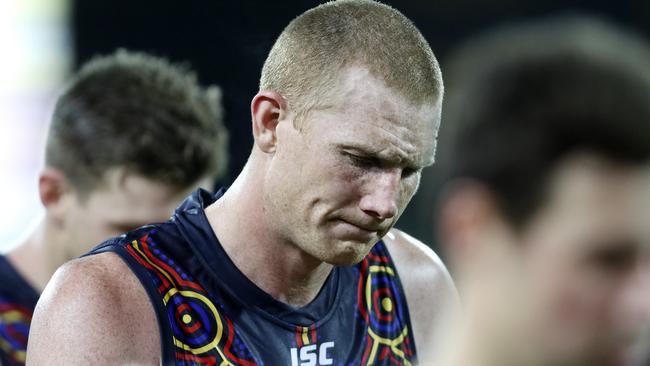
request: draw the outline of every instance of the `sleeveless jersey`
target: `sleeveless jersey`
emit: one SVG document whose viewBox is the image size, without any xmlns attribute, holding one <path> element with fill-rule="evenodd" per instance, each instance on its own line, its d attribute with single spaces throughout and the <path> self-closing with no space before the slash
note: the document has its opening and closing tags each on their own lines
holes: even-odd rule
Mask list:
<svg viewBox="0 0 650 366">
<path fill-rule="evenodd" d="M 398 274 L 384 243 L 380 241 L 358 266 L 334 267 L 316 298 L 304 307 L 296 308 L 276 300 L 253 283 L 231 261 L 209 225 L 204 209 L 221 195 L 223 191 L 214 196 L 199 189 L 183 203 L 168 222 L 144 227 L 102 244 L 89 253 L 114 252 L 124 260 L 145 288 L 156 311 L 161 337 L 163 365 L 315 366 L 320 365 L 410 365 L 415 363 L 416 355 L 406 300 Z"/>
<path fill-rule="evenodd" d="M 25 364 L 25 358 L 29 328 L 33 313 L 35 307 L 39 297 L 38 292 L 19 274 L 6 257 L 0 255 L 0 364 L 4 366 L 16 366 Z"/>
</svg>

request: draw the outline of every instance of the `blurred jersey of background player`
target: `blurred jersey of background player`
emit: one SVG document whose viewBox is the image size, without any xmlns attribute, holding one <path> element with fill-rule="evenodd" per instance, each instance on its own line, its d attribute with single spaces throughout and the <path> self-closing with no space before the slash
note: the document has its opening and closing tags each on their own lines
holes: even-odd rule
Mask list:
<svg viewBox="0 0 650 366">
<path fill-rule="evenodd" d="M 67 85 L 58 99 L 51 120 L 45 154 L 45 164 L 38 181 L 40 198 L 46 210 L 44 219 L 27 239 L 0 259 L 0 359 L 3 365 L 18 365 L 24 363 L 30 321 L 38 298 L 51 276 L 60 265 L 88 251 L 92 246 L 105 239 L 148 223 L 165 221 L 184 197 L 199 185 L 207 187 L 226 170 L 227 134 L 222 125 L 220 91 L 215 87 L 204 89 L 199 86 L 193 73 L 147 54 L 119 51 L 109 56 L 96 58 L 85 65 Z"/>
<path fill-rule="evenodd" d="M 439 365 L 502 366 L 506 365 L 583 366 L 631 365 L 638 361 L 650 310 L 650 132 L 650 52 L 646 41 L 592 18 L 567 16 L 500 28 L 472 39 L 446 62 L 447 92 L 443 121 L 441 157 L 446 184 L 439 208 L 438 227 L 465 306 L 465 327 L 450 348 L 457 351 Z"/>
</svg>

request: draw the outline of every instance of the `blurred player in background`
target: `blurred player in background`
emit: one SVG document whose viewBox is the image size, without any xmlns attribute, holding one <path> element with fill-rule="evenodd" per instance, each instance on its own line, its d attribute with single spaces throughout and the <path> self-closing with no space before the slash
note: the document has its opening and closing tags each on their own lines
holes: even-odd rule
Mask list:
<svg viewBox="0 0 650 366">
<path fill-rule="evenodd" d="M 441 241 L 445 247 L 465 306 L 465 326 L 450 347 L 454 352 L 435 364 L 449 366 L 598 366 L 631 365 L 638 361 L 650 308 L 650 78 L 650 51 L 646 42 L 599 21 L 576 17 L 564 17 L 496 30 L 474 39 L 456 53 L 446 65 L 447 95 L 442 138 L 441 161 L 447 180 L 439 210 L 438 222 Z"/>
<path fill-rule="evenodd" d="M 26 241 L 0 258 L 0 359 L 5 366 L 24 364 L 28 333 L 33 311 L 40 294 L 57 268 L 67 261 L 80 256 L 102 240 L 151 222 L 166 221 L 182 199 L 198 186 L 208 187 L 225 171 L 227 135 L 222 124 L 220 92 L 216 87 L 204 89 L 199 86 L 194 74 L 160 59 L 143 54 L 119 51 L 112 55 L 94 59 L 83 66 L 66 87 L 56 103 L 49 130 L 45 154 L 45 166 L 39 177 L 39 194 L 45 209 L 45 217 Z"/>
<path fill-rule="evenodd" d="M 429 339 L 442 328 L 438 314 L 429 310 L 457 296 L 443 265 L 428 247 L 392 227 L 418 187 L 422 169 L 433 163 L 443 90 L 440 71 L 432 50 L 416 27 L 397 10 L 371 0 L 330 1 L 296 17 L 279 36 L 263 67 L 259 91 L 251 103 L 254 144 L 247 164 L 232 186 L 213 195 L 201 190 L 190 196 L 168 223 L 146 227 L 102 244 L 89 256 L 63 267 L 47 288 L 37 308 L 27 363 L 78 365 L 148 364 L 235 365 L 410 365 L 416 362 L 418 346 L 431 347 Z"/>
</svg>

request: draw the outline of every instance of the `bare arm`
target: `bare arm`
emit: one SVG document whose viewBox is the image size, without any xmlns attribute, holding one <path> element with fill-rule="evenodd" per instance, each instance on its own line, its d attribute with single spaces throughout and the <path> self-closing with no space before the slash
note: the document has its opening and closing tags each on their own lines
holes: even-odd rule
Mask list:
<svg viewBox="0 0 650 366">
<path fill-rule="evenodd" d="M 27 365 L 156 365 L 160 364 L 160 347 L 159 332 L 154 310 L 143 287 L 121 258 L 111 252 L 72 261 L 60 268 L 49 283 L 39 301 L 35 311 L 30 331 L 27 355 Z"/>
<path fill-rule="evenodd" d="M 386 244 L 396 265 L 406 296 L 417 349 L 420 355 L 437 353 L 438 347 L 442 347 L 441 341 L 445 334 L 450 331 L 450 309 L 454 310 L 459 308 L 458 293 L 446 268 L 440 259 L 430 248 L 411 236 L 396 229 L 392 229 L 383 239 Z"/>
</svg>

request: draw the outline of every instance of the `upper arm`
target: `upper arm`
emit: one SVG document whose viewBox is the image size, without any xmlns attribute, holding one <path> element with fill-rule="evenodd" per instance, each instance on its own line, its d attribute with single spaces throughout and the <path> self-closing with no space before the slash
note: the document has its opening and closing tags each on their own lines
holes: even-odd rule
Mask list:
<svg viewBox="0 0 650 366">
<path fill-rule="evenodd" d="M 105 253 L 76 260 L 65 265 L 58 270 L 47 286 L 37 305 L 30 330 L 27 355 L 27 365 L 112 365 L 119 364 L 156 365 L 160 364 L 160 345 L 155 314 L 144 289 L 122 259 L 112 253 Z"/>
<path fill-rule="evenodd" d="M 396 229 L 393 229 L 383 238 L 395 263 L 407 300 L 415 341 L 420 353 L 426 353 L 435 352 L 445 334 L 450 331 L 450 310 L 456 310 L 459 306 L 458 294 L 449 273 L 440 258 L 428 247 L 416 239 Z"/>
</svg>

